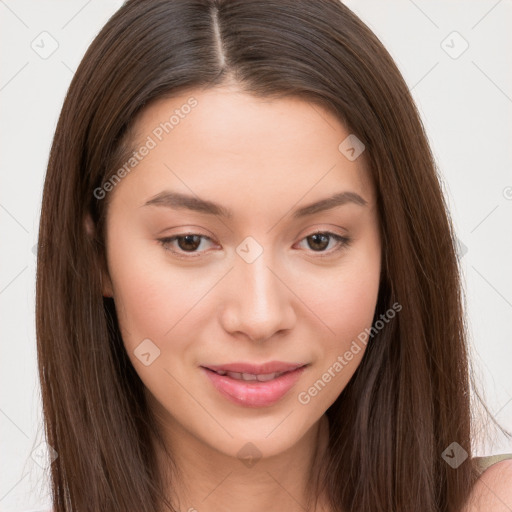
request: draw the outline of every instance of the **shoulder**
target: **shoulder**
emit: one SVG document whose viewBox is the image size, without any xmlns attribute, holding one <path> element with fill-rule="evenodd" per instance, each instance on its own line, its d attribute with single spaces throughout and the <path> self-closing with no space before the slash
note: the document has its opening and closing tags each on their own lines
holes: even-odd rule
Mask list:
<svg viewBox="0 0 512 512">
<path fill-rule="evenodd" d="M 512 509 L 512 459 L 506 459 L 493 464 L 489 467 L 480 475 L 473 488 L 466 506 L 461 512 L 485 512 L 489 511 L 498 512 L 510 512 Z"/>
</svg>

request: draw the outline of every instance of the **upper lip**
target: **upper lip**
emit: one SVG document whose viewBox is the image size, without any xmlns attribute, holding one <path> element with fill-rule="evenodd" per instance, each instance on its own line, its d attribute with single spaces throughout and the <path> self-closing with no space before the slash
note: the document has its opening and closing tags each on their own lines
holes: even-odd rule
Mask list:
<svg viewBox="0 0 512 512">
<path fill-rule="evenodd" d="M 291 371 L 306 365 L 303 363 L 290 363 L 279 361 L 271 361 L 263 364 L 255 364 L 243 362 L 237 362 L 218 365 L 204 365 L 205 368 L 216 371 L 220 371 L 246 373 L 256 375 L 261 375 L 275 373 L 279 373 Z"/>
</svg>

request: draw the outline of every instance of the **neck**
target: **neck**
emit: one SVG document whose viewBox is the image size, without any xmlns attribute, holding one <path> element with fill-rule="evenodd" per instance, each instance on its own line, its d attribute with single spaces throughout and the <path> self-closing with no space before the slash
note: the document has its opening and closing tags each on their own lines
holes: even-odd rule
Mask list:
<svg viewBox="0 0 512 512">
<path fill-rule="evenodd" d="M 204 443 L 176 422 L 167 422 L 161 428 L 167 451 L 172 455 L 173 465 L 160 447 L 157 451 L 158 461 L 167 486 L 166 495 L 177 511 L 198 512 L 211 512 L 230 509 L 239 512 L 247 512 L 257 510 L 286 510 L 290 512 L 326 512 L 328 508 L 325 495 L 318 496 L 318 479 L 327 448 L 329 431 L 328 419 L 324 414 L 305 434 L 297 443 L 287 450 L 272 457 L 253 458 L 249 457 L 241 459 L 227 455 Z"/>
</svg>

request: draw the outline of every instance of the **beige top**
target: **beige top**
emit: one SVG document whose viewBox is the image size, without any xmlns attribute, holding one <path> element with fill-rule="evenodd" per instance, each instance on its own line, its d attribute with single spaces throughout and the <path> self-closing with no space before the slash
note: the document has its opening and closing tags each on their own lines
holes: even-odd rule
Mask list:
<svg viewBox="0 0 512 512">
<path fill-rule="evenodd" d="M 504 453 L 506 454 L 501 454 L 489 456 L 477 457 L 473 458 L 480 473 L 481 474 L 492 465 L 507 459 L 512 459 L 512 453 Z"/>
</svg>

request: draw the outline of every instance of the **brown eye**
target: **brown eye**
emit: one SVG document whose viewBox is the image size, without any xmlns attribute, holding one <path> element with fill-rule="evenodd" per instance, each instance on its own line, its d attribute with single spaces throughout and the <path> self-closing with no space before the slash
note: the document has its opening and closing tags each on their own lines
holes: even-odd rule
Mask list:
<svg viewBox="0 0 512 512">
<path fill-rule="evenodd" d="M 347 247 L 351 240 L 349 237 L 342 236 L 331 232 L 316 232 L 304 238 L 303 241 L 307 241 L 308 248 L 317 253 L 325 253 L 326 256 L 339 251 Z M 334 247 L 329 248 L 333 239 L 336 243 L 332 244 Z M 324 256 L 324 254 L 319 254 L 319 256 Z"/>
<path fill-rule="evenodd" d="M 311 248 L 316 251 L 317 250 L 323 251 L 329 244 L 329 236 L 324 233 L 316 233 L 307 237 L 308 243 Z"/>
<path fill-rule="evenodd" d="M 186 253 L 194 257 L 201 256 L 201 253 L 205 250 L 198 250 L 201 246 L 203 241 L 212 241 L 209 237 L 197 234 L 185 234 L 159 239 L 158 241 L 166 251 L 169 251 L 175 254 L 179 257 L 187 257 Z"/>
<path fill-rule="evenodd" d="M 202 237 L 199 235 L 187 235 L 183 236 L 176 237 L 178 243 L 178 247 L 183 250 L 188 252 L 189 251 L 195 251 L 199 247 Z"/>
</svg>

